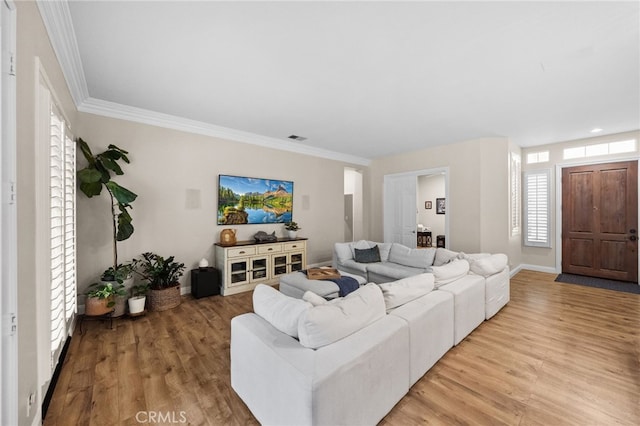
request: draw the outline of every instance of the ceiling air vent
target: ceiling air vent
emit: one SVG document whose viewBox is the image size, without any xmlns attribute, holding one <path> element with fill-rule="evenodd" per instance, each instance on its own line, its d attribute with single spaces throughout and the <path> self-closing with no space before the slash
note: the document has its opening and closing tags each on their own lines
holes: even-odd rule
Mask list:
<svg viewBox="0 0 640 426">
<path fill-rule="evenodd" d="M 293 140 L 302 142 L 303 141 L 307 140 L 307 138 L 305 137 L 300 136 L 296 135 L 291 135 L 287 137 Z"/>
</svg>

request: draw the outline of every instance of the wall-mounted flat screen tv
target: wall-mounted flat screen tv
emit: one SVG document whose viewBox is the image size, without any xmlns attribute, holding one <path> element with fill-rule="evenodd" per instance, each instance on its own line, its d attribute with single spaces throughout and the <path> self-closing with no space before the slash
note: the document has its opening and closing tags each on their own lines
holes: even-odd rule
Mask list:
<svg viewBox="0 0 640 426">
<path fill-rule="evenodd" d="M 293 194 L 293 182 L 281 180 L 223 175 L 219 175 L 218 196 L 218 213 L 217 224 L 222 225 L 288 223 L 292 220 Z"/>
</svg>

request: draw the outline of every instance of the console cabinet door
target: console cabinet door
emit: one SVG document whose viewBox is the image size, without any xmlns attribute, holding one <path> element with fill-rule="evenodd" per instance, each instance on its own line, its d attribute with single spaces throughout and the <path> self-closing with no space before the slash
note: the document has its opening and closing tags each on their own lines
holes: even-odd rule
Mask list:
<svg viewBox="0 0 640 426">
<path fill-rule="evenodd" d="M 270 278 L 269 275 L 269 256 L 262 256 L 260 257 L 252 257 L 250 260 L 251 267 L 250 276 L 250 282 L 259 281 L 263 281 Z"/>
<path fill-rule="evenodd" d="M 227 269 L 228 273 L 226 277 L 226 286 L 231 287 L 249 283 L 250 279 L 249 272 L 249 258 L 243 258 L 241 259 L 233 259 L 228 261 L 227 265 Z"/>
<path fill-rule="evenodd" d="M 271 256 L 271 277 L 276 278 L 287 273 L 289 268 L 287 267 L 288 261 L 288 254 L 285 253 Z"/>
<path fill-rule="evenodd" d="M 288 271 L 293 272 L 300 271 L 306 268 L 304 252 L 300 252 L 290 253 L 288 255 Z"/>
</svg>

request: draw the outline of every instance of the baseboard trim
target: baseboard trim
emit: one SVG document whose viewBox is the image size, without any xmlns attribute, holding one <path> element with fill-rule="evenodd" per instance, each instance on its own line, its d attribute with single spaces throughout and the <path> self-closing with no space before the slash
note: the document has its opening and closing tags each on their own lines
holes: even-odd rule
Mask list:
<svg viewBox="0 0 640 426">
<path fill-rule="evenodd" d="M 530 264 L 521 264 L 513 270 L 517 270 L 517 272 L 516 273 L 521 271 L 522 270 L 529 270 L 537 272 L 541 272 L 555 274 L 559 273 L 561 272 L 557 271 L 555 267 L 548 267 Z M 512 276 L 515 275 L 515 274 L 512 274 Z"/>
</svg>

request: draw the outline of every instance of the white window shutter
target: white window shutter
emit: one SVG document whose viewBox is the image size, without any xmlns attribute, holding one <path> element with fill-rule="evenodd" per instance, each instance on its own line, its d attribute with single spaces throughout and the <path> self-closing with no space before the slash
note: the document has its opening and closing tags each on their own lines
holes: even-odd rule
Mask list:
<svg viewBox="0 0 640 426">
<path fill-rule="evenodd" d="M 510 167 L 510 227 L 511 237 L 520 234 L 521 220 L 521 160 L 519 155 L 511 152 Z"/>
<path fill-rule="evenodd" d="M 524 245 L 528 246 L 547 247 L 551 247 L 550 228 L 550 181 L 551 174 L 550 170 L 542 170 L 540 171 L 532 171 L 524 173 L 524 202 L 525 220 Z"/>
<path fill-rule="evenodd" d="M 65 317 L 67 328 L 72 327 L 71 320 L 76 312 L 76 296 L 77 292 L 76 267 L 76 148 L 75 141 L 71 138 L 68 132 L 65 133 L 65 153 L 64 157 L 65 179 L 65 211 L 64 242 L 65 250 Z"/>
<path fill-rule="evenodd" d="M 75 145 L 65 128 L 65 122 L 52 108 L 50 119 L 50 194 L 50 252 L 51 270 L 50 274 L 51 286 L 50 301 L 51 317 L 51 354 L 52 366 L 56 364 L 58 357 L 69 331 L 76 308 L 75 218 Z"/>
</svg>

